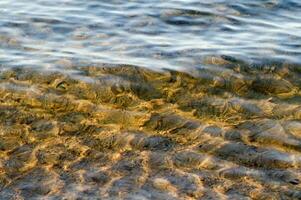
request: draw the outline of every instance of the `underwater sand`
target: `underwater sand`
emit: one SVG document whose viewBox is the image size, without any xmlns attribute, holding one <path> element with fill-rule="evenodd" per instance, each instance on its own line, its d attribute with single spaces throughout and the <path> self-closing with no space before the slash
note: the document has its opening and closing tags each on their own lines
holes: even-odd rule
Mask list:
<svg viewBox="0 0 301 200">
<path fill-rule="evenodd" d="M 223 66 L 223 73 L 214 73 L 210 70 L 201 69 L 187 72 L 179 72 L 170 70 L 152 71 L 148 69 L 126 65 L 109 65 L 69 67 L 76 72 L 72 76 L 61 72 L 44 72 L 23 68 L 15 68 L 1 72 L 0 85 L 0 199 L 163 199 L 301 199 L 301 107 L 300 103 L 301 71 L 287 64 L 268 67 L 250 67 L 229 62 Z"/>
</svg>

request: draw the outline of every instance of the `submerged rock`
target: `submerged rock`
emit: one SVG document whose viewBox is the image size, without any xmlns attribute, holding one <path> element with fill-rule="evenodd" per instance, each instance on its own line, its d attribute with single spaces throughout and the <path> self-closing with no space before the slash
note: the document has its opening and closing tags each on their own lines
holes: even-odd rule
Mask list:
<svg viewBox="0 0 301 200">
<path fill-rule="evenodd" d="M 294 96 L 296 93 L 295 88 L 289 81 L 282 79 L 278 79 L 270 77 L 259 77 L 252 82 L 252 87 L 255 91 L 269 95 L 275 95 L 279 97 L 284 97 L 282 98 Z"/>
</svg>

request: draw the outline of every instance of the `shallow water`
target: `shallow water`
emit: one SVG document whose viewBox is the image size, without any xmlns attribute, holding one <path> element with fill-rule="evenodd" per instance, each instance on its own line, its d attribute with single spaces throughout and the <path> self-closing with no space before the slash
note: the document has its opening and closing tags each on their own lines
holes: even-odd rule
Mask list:
<svg viewBox="0 0 301 200">
<path fill-rule="evenodd" d="M 301 31 L 301 4 L 298 0 L 244 1 L 167 1 L 87 1 L 80 0 L 48 1 L 17 1 L 1 0 L 0 8 L 0 199 L 185 199 L 301 199 L 301 193 Z"/>
</svg>

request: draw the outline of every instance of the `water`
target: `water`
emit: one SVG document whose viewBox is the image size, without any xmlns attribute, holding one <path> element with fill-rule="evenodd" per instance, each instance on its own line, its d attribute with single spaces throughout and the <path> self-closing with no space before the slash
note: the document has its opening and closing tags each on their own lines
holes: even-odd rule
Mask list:
<svg viewBox="0 0 301 200">
<path fill-rule="evenodd" d="M 0 0 L 0 199 L 301 199 L 301 193 L 301 39 L 301 2 L 297 0 L 260 0 L 164 1 L 154 0 L 142 1 L 52 0 L 16 1 Z"/>
<path fill-rule="evenodd" d="M 300 21 L 301 17 L 301 6 L 298 0 L 232 1 L 215 0 L 210 2 L 204 1 L 91 1 L 87 2 L 82 0 L 46 1 L 42 0 L 29 2 L 25 0 L 16 1 L 2 0 L 0 4 L 1 24 L 1 64 L 7 66 L 20 66 L 27 65 L 39 67 L 47 67 L 54 65 L 54 61 L 61 58 L 67 58 L 77 62 L 100 63 L 113 63 L 132 64 L 154 68 L 176 68 L 203 67 L 205 56 L 212 56 L 225 55 L 251 62 L 264 62 L 268 60 L 300 63 L 301 51 L 300 37 L 301 33 Z"/>
</svg>

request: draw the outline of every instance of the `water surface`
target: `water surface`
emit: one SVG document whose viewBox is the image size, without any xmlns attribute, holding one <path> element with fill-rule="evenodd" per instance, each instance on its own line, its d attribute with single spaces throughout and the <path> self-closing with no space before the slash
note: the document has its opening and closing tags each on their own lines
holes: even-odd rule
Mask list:
<svg viewBox="0 0 301 200">
<path fill-rule="evenodd" d="M 96 62 L 132 64 L 154 68 L 181 68 L 202 67 L 206 56 L 230 56 L 250 62 L 260 63 L 270 61 L 282 61 L 300 63 L 301 47 L 301 24 L 301 6 L 299 0 L 271 0 L 239 1 L 235 0 L 225 1 L 221 0 L 205 1 L 161 1 L 157 0 L 147 1 L 96 1 L 71 0 L 57 1 L 36 0 L 31 2 L 24 0 L 17 1 L 4 0 L 0 1 L 0 26 L 1 64 L 7 66 L 31 65 L 39 68 L 53 66 L 56 59 L 66 58 L 79 62 L 85 62 L 92 63 Z"/>
</svg>

